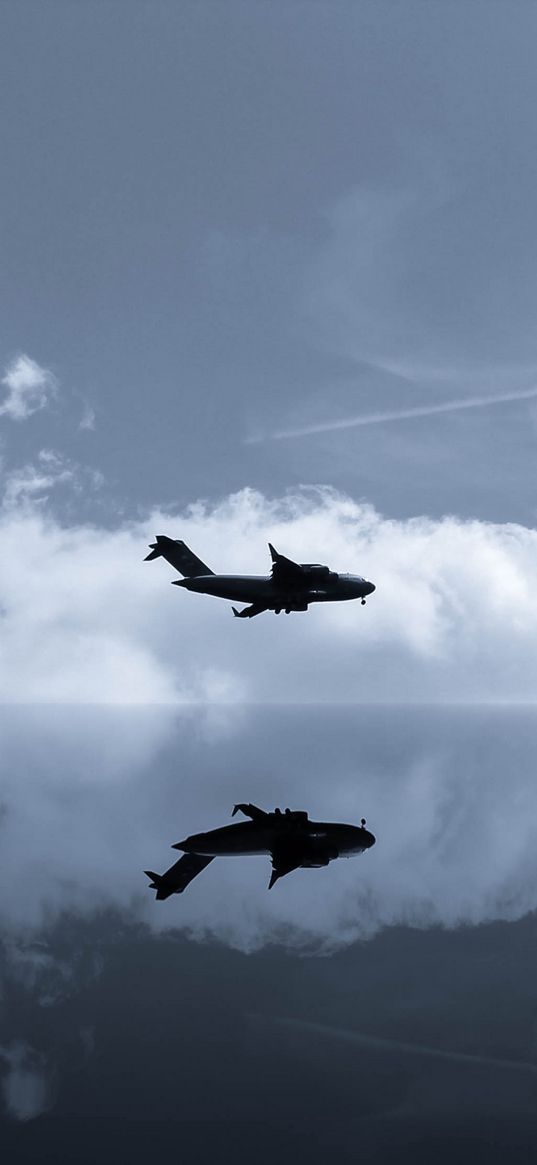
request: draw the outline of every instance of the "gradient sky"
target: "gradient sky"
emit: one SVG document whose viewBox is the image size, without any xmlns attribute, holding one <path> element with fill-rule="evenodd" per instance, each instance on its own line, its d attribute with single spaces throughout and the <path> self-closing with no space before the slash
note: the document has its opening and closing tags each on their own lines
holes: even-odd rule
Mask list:
<svg viewBox="0 0 537 1165">
<path fill-rule="evenodd" d="M 13 1159 L 73 1161 L 73 1137 L 88 1161 L 146 1160 L 160 1153 L 296 1161 L 318 1115 L 307 1159 L 324 1161 L 336 1143 L 340 1160 L 396 1161 L 523 1160 L 537 1147 L 534 974 L 536 846 L 537 553 L 535 467 L 537 432 L 537 135 L 536 8 L 524 2 L 247 1 L 12 2 L 0 5 L 0 200 L 0 831 L 4 875 L 0 892 L 0 1086 L 2 1125 Z M 268 860 L 211 867 L 183 898 L 156 905 L 140 871 L 167 865 L 171 843 L 188 832 L 223 824 L 238 800 L 305 808 L 320 819 L 367 820 L 379 842 L 362 860 L 294 874 L 267 896 Z M 214 570 L 268 571 L 268 541 L 293 558 L 364 574 L 378 585 L 369 602 L 238 623 L 225 603 L 170 588 L 173 573 L 164 561 L 143 565 L 148 542 L 160 533 L 184 539 Z"/>
<path fill-rule="evenodd" d="M 1 346 L 4 365 L 22 351 L 58 376 L 63 393 L 53 412 L 9 433 L 10 458 L 29 457 L 40 440 L 101 471 L 106 480 L 99 520 L 110 521 L 110 498 L 131 514 L 142 504 L 185 504 L 200 496 L 213 499 L 247 484 L 273 494 L 302 482 L 328 482 L 394 516 L 447 513 L 532 523 L 536 404 L 520 402 L 273 442 L 270 433 L 376 413 L 526 391 L 535 386 L 537 368 L 534 210 L 537 194 L 535 106 L 537 89 L 532 50 L 537 30 L 537 12 L 526 3 L 295 3 L 30 3 L 2 5 L 2 261 Z"/>
</svg>

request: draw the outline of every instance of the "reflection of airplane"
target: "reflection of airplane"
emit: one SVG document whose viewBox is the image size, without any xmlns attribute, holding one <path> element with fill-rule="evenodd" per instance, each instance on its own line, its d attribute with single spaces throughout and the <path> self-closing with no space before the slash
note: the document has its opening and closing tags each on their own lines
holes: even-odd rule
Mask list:
<svg viewBox="0 0 537 1165">
<path fill-rule="evenodd" d="M 234 806 L 233 815 L 239 810 L 252 820 L 191 836 L 171 847 L 184 851 L 184 856 L 161 875 L 145 870 L 158 899 L 164 899 L 175 893 L 182 893 L 188 885 L 215 857 L 269 853 L 272 859 L 272 872 L 269 884 L 269 890 L 278 879 L 298 868 L 316 868 L 325 866 L 338 857 L 349 857 L 363 852 L 375 844 L 375 838 L 365 827 L 365 818 L 360 826 L 310 821 L 306 812 L 275 809 L 274 813 L 266 812 L 251 804 L 240 804 Z"/>
<path fill-rule="evenodd" d="M 162 556 L 178 571 L 185 576 L 182 580 L 174 580 L 174 584 L 188 590 L 251 604 L 239 612 L 233 606 L 233 612 L 237 617 L 250 618 L 270 609 L 278 614 L 284 609 L 287 615 L 292 611 L 305 611 L 310 603 L 346 600 L 358 598 L 365 604 L 366 597 L 375 590 L 375 585 L 359 576 L 335 573 L 326 566 L 315 564 L 298 564 L 278 553 L 269 542 L 269 548 L 272 559 L 272 572 L 270 576 L 216 575 L 190 551 L 183 541 L 157 535 L 156 543 L 151 544 L 151 553 L 146 556 L 146 562 Z"/>
</svg>

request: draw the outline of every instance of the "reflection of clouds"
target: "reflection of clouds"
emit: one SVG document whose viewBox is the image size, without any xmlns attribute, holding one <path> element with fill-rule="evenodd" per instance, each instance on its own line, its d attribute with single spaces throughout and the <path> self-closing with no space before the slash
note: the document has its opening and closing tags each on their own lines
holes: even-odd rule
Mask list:
<svg viewBox="0 0 537 1165">
<path fill-rule="evenodd" d="M 4 713 L 2 728 L 10 778 L 3 858 L 7 874 L 2 913 L 5 927 L 35 926 L 67 909 L 86 916 L 110 904 L 158 929 L 181 928 L 197 935 L 210 934 L 250 950 L 268 941 L 327 948 L 375 934 L 379 928 L 403 922 L 419 926 L 473 923 L 496 918 L 514 919 L 535 906 L 537 863 L 537 795 L 532 773 L 536 726 L 531 710 L 407 708 L 309 709 L 218 709 L 213 722 L 209 710 L 188 708 L 184 716 L 169 710 L 80 709 L 64 734 L 61 709 L 25 711 L 26 733 L 22 739 L 16 715 Z M 278 805 L 307 809 L 314 819 L 358 821 L 364 814 L 378 845 L 363 857 L 333 863 L 327 870 L 297 870 L 268 895 L 269 858 L 249 857 L 217 861 L 181 896 L 159 905 L 147 889 L 143 869 L 164 870 L 175 858 L 169 846 L 187 833 L 227 824 L 233 803 L 250 799 L 268 808 Z M 44 973 L 47 952 L 30 956 L 26 947 L 24 974 Z M 62 989 L 59 981 L 41 992 L 46 996 Z"/>
<path fill-rule="evenodd" d="M 44 942 L 28 943 L 8 941 L 4 950 L 6 974 L 25 990 L 37 994 L 39 1002 L 42 1006 L 50 1006 L 69 993 L 69 987 L 74 968 L 68 961 L 59 959 L 50 953 Z"/>
<path fill-rule="evenodd" d="M 35 1119 L 49 1108 L 52 1101 L 51 1092 L 51 1082 L 46 1073 L 44 1057 L 23 1043 L 16 1042 L 7 1047 L 0 1047 L 0 1059 L 8 1069 L 2 1080 L 2 1091 L 5 1105 L 9 1115 L 19 1121 L 27 1121 Z"/>
</svg>

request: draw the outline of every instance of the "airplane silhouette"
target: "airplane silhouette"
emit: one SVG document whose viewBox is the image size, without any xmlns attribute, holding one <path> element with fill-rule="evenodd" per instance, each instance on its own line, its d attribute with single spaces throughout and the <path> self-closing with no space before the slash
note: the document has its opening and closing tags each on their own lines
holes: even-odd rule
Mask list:
<svg viewBox="0 0 537 1165">
<path fill-rule="evenodd" d="M 306 611 L 310 603 L 339 601 L 360 598 L 365 605 L 366 597 L 375 591 L 375 585 L 361 577 L 348 574 L 339 574 L 320 564 L 298 564 L 276 551 L 273 545 L 268 544 L 272 560 L 272 573 L 267 576 L 217 575 L 190 550 L 183 541 L 158 535 L 144 561 L 164 557 L 184 578 L 172 583 L 190 591 L 208 594 L 238 602 L 246 602 L 251 604 L 240 611 L 232 607 L 234 616 L 241 618 L 251 618 L 270 609 L 278 615 L 283 609 L 287 615 L 292 611 Z"/>
<path fill-rule="evenodd" d="M 162 875 L 149 871 L 144 871 L 151 881 L 150 888 L 156 889 L 156 899 L 165 899 L 175 893 L 182 893 L 193 879 L 217 857 L 258 854 L 270 854 L 272 861 L 272 871 L 269 883 L 270 890 L 277 880 L 298 868 L 317 868 L 326 866 L 333 860 L 362 853 L 374 845 L 376 838 L 365 827 L 366 823 L 363 817 L 360 826 L 349 824 L 311 821 L 306 812 L 277 809 L 273 812 L 267 812 L 251 804 L 240 803 L 234 806 L 232 817 L 239 811 L 251 820 L 190 836 L 171 847 L 183 851 L 184 855 Z"/>
</svg>

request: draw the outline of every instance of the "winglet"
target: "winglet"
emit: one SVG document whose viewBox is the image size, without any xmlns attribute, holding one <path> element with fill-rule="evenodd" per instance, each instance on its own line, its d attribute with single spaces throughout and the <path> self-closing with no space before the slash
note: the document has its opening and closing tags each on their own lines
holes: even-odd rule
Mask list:
<svg viewBox="0 0 537 1165">
<path fill-rule="evenodd" d="M 277 562 L 280 556 L 271 543 L 269 541 L 268 545 L 271 557 L 273 563 Z"/>
<path fill-rule="evenodd" d="M 233 606 L 232 607 L 232 611 L 234 616 L 236 617 L 240 617 L 240 614 L 238 610 Z"/>
</svg>

